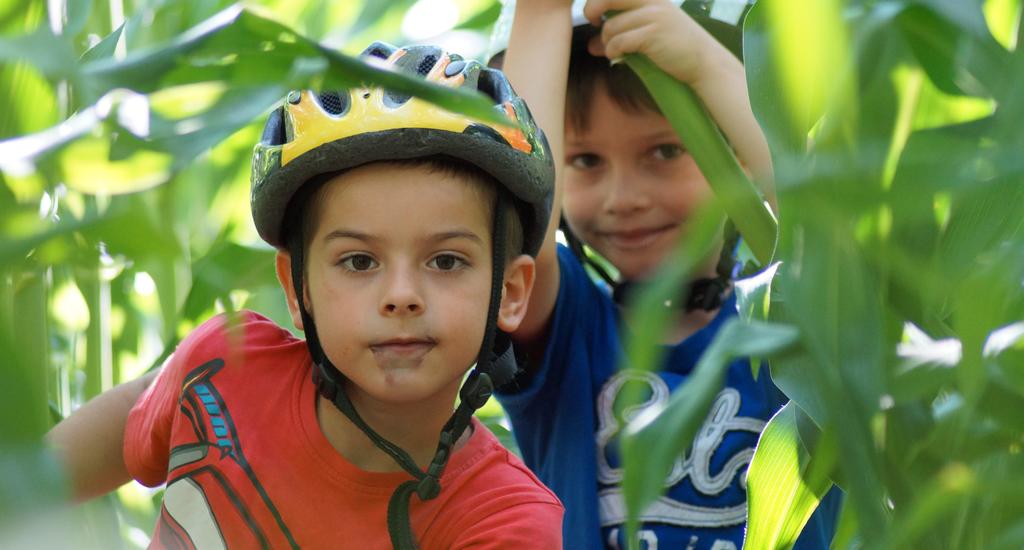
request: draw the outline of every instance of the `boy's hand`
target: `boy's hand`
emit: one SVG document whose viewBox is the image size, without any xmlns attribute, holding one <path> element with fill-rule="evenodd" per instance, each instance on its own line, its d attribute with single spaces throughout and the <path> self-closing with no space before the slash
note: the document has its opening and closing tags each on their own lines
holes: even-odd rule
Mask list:
<svg viewBox="0 0 1024 550">
<path fill-rule="evenodd" d="M 678 6 L 667 0 L 589 0 L 584 7 L 584 14 L 593 25 L 602 27 L 600 35 L 591 40 L 588 46 L 590 54 L 616 60 L 630 53 L 642 53 L 669 74 L 683 82 L 693 85 L 704 76 L 710 59 L 720 59 L 722 52 L 731 57 L 729 52 Z M 621 12 L 602 21 L 607 12 Z"/>
</svg>

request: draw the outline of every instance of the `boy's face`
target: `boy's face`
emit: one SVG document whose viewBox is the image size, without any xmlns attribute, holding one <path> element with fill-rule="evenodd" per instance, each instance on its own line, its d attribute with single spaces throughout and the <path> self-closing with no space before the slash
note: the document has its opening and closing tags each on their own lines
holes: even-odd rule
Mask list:
<svg viewBox="0 0 1024 550">
<path fill-rule="evenodd" d="M 563 202 L 563 213 L 576 235 L 614 265 L 626 280 L 639 280 L 649 277 L 682 235 L 684 222 L 711 193 L 709 186 L 669 123 L 661 114 L 644 109 L 629 112 L 613 101 L 601 84 L 595 92 L 590 107 L 588 129 L 579 129 L 566 122 L 565 188 Z"/>
<path fill-rule="evenodd" d="M 306 254 L 307 306 L 315 322 L 324 351 L 336 367 L 350 380 L 349 395 L 355 401 L 412 404 L 440 399 L 450 406 L 462 377 L 475 360 L 483 337 L 491 283 L 491 208 L 478 184 L 420 167 L 376 163 L 350 170 L 328 182 L 319 197 L 319 221 Z M 504 330 L 514 330 L 523 316 L 533 278 L 533 259 L 522 255 L 508 264 L 498 325 Z M 303 327 L 288 273 L 288 256 L 282 252 L 278 259 L 278 272 L 285 287 L 296 325 Z"/>
</svg>

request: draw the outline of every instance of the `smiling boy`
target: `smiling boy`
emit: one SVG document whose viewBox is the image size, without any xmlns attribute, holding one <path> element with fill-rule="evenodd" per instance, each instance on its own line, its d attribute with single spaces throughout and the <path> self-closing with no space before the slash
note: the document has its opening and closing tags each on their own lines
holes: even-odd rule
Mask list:
<svg viewBox="0 0 1024 550">
<path fill-rule="evenodd" d="M 691 550 L 734 550 L 743 546 L 747 510 L 746 471 L 764 425 L 786 400 L 764 368 L 756 379 L 747 358 L 732 360 L 694 441 L 682 443 L 657 499 L 634 517 L 638 524 L 636 539 L 627 541 L 623 468 L 617 443 L 630 420 L 645 410 L 658 412 L 687 380 L 721 327 L 738 313 L 732 291 L 733 246 L 720 236 L 712 244 L 721 251 L 696 268 L 682 298 L 665 303 L 671 320 L 662 341 L 663 362 L 655 372 L 624 367 L 624 343 L 631 330 L 630 291 L 650 280 L 670 257 L 693 217 L 713 194 L 695 160 L 636 75 L 623 63 L 609 63 L 631 53 L 644 54 L 662 70 L 691 87 L 734 148 L 739 161 L 752 172 L 769 202 L 773 202 L 768 146 L 750 108 L 743 67 L 736 55 L 706 30 L 713 28 L 739 40 L 740 19 L 748 6 L 747 0 L 688 0 L 684 2 L 665 0 L 522 0 L 514 4 L 515 14 L 503 67 L 549 135 L 558 173 L 554 225 L 559 211 L 580 246 L 564 247 L 549 236 L 537 257 L 537 280 L 528 310 L 513 338 L 530 356 L 524 373 L 499 393 L 526 463 L 565 503 L 564 546 L 577 549 L 672 548 Z M 827 497 L 796 543 L 797 549 L 828 548 L 838 503 Z M 600 255 L 619 272 L 597 284 L 583 266 L 591 264 L 581 245 Z M 629 384 L 642 388 L 643 402 L 623 411 L 623 389 Z M 702 16 L 701 25 L 687 12 Z"/>
<path fill-rule="evenodd" d="M 151 385 L 134 401 L 142 382 L 116 388 L 54 428 L 49 438 L 60 449 L 80 498 L 113 489 L 130 476 L 149 486 L 167 483 L 152 546 L 183 548 L 261 547 L 430 548 L 560 548 L 561 503 L 471 415 L 516 370 L 507 336 L 522 320 L 533 284 L 534 256 L 546 232 L 552 193 L 552 162 L 543 136 L 501 73 L 426 45 L 397 49 L 379 42 L 363 53 L 395 69 L 444 85 L 482 91 L 508 119 L 508 125 L 491 126 L 383 89 L 361 89 L 332 92 L 294 92 L 270 116 L 253 158 L 252 211 L 259 236 L 278 249 L 276 266 L 294 324 L 305 332 L 305 342 L 259 314 L 245 311 L 207 321 L 185 338 Z M 122 433 L 124 460 L 94 460 L 111 454 L 83 449 L 117 442 Z M 123 425 L 125 403 L 134 403 Z"/>
</svg>

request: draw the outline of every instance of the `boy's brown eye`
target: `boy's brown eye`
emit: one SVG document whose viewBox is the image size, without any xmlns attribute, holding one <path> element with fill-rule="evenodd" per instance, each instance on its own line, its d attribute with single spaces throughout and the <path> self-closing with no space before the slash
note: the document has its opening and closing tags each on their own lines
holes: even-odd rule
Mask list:
<svg viewBox="0 0 1024 550">
<path fill-rule="evenodd" d="M 430 263 L 435 268 L 442 271 L 451 271 L 460 267 L 467 262 L 457 256 L 450 254 L 440 254 L 432 259 Z"/>
<path fill-rule="evenodd" d="M 372 269 L 377 265 L 375 260 L 371 256 L 364 254 L 353 254 L 342 259 L 340 263 L 344 268 L 350 271 L 366 271 Z"/>
<path fill-rule="evenodd" d="M 578 169 L 582 169 L 582 170 L 595 168 L 600 164 L 601 159 L 598 155 L 590 153 L 581 153 L 583 154 L 572 155 L 569 160 L 570 165 Z"/>
<path fill-rule="evenodd" d="M 684 149 L 680 145 L 674 144 L 662 144 L 655 147 L 652 153 L 655 158 L 659 160 L 669 160 L 680 156 L 684 153 Z"/>
</svg>

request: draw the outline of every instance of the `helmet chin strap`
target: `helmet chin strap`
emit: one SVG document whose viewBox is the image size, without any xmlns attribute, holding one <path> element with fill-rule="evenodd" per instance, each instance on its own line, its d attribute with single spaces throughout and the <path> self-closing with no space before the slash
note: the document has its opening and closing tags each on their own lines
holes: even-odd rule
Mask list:
<svg viewBox="0 0 1024 550">
<path fill-rule="evenodd" d="M 504 279 L 506 248 L 506 190 L 498 188 L 493 230 L 491 293 L 483 341 L 474 367 L 459 390 L 460 403 L 440 432 L 438 447 L 426 471 L 420 469 L 408 453 L 376 432 L 358 413 L 344 389 L 346 378 L 331 362 L 322 348 L 313 319 L 305 307 L 303 296 L 304 254 L 301 231 L 293 231 L 289 238 L 292 278 L 308 347 L 314 363 L 313 380 L 320 394 L 332 403 L 377 446 L 414 478 L 399 485 L 388 502 L 388 529 L 393 547 L 397 549 L 414 549 L 418 546 L 410 524 L 409 507 L 412 494 L 417 494 L 422 502 L 435 498 L 441 490 L 440 479 L 455 444 L 469 425 L 474 412 L 486 403 L 494 389 L 510 381 L 518 369 L 508 335 L 496 329 Z"/>
</svg>

